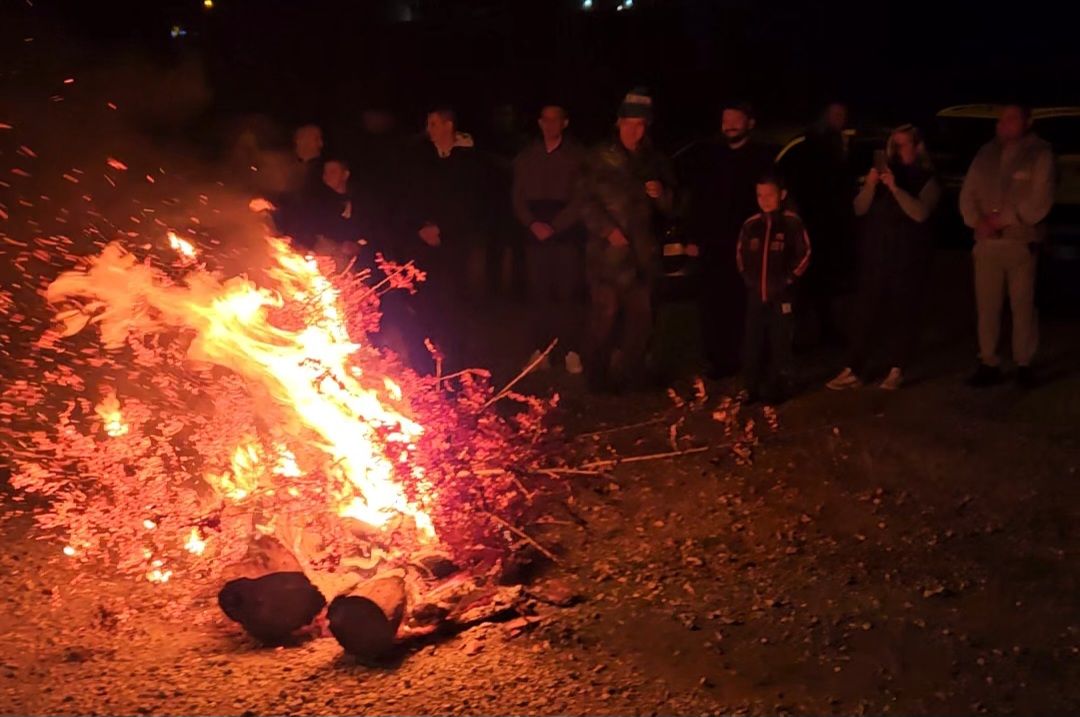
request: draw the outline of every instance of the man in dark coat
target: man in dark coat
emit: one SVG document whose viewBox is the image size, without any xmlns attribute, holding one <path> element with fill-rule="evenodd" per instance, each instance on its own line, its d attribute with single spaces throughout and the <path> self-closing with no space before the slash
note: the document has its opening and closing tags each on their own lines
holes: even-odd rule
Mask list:
<svg viewBox="0 0 1080 717">
<path fill-rule="evenodd" d="M 683 226 L 689 253 L 699 255 L 700 272 L 699 307 L 703 349 L 710 377 L 721 378 L 732 375 L 739 370 L 745 317 L 745 289 L 735 261 L 739 233 L 744 221 L 757 212 L 756 183 L 772 166 L 771 154 L 751 137 L 756 122 L 752 110 L 746 103 L 732 102 L 723 106 L 720 138 L 692 146 L 679 160 L 680 177 L 685 190 Z"/>
<path fill-rule="evenodd" d="M 427 283 L 421 287 L 418 307 L 429 335 L 453 364 L 461 363 L 473 316 L 485 285 L 485 257 L 489 239 L 489 216 L 486 206 L 492 194 L 490 168 L 476 150 L 471 136 L 456 129 L 456 116 L 453 110 L 442 108 L 428 113 L 427 132 L 430 143 L 421 149 L 412 168 L 406 202 L 412 231 L 416 232 L 415 252 L 410 252 L 427 275 Z"/>
<path fill-rule="evenodd" d="M 277 221 L 282 232 L 292 237 L 297 245 L 309 249 L 315 246 L 322 199 L 326 196 L 322 178 L 324 161 L 322 155 L 324 144 L 322 130 L 316 125 L 303 125 L 294 132 L 294 149 L 296 161 L 291 189 L 280 201 Z"/>
<path fill-rule="evenodd" d="M 834 306 L 837 297 L 844 295 L 854 286 L 855 264 L 855 229 L 851 203 L 855 193 L 856 175 L 852 168 L 850 156 L 847 106 L 841 102 L 831 102 L 826 108 L 818 122 L 808 131 L 791 179 L 793 196 L 815 241 L 815 261 L 807 273 L 804 292 L 814 315 L 820 340 L 835 344 L 842 338 Z"/>
</svg>

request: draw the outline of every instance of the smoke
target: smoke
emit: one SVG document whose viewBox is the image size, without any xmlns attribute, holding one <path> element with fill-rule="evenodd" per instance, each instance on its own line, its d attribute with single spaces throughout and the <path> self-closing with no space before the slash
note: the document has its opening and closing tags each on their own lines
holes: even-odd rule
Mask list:
<svg viewBox="0 0 1080 717">
<path fill-rule="evenodd" d="M 5 41 L 2 74 L 4 89 L 0 103 L 0 369 L 6 386 L 38 380 L 45 367 L 34 343 L 56 320 L 44 292 L 53 279 L 101 252 L 107 244 L 119 240 L 142 260 L 167 261 L 176 257 L 167 237 L 172 231 L 213 257 L 210 269 L 226 275 L 256 275 L 269 265 L 265 221 L 247 208 L 250 200 L 268 190 L 259 170 L 263 139 L 274 131 L 262 125 L 252 130 L 255 153 L 246 157 L 232 151 L 231 143 L 246 130 L 243 121 L 224 123 L 217 120 L 203 62 L 194 54 L 159 57 L 129 50 L 104 52 L 79 45 L 60 35 L 30 35 L 24 24 L 13 23 L 0 30 L 0 40 Z M 13 427 L 0 424 L 0 435 Z"/>
</svg>

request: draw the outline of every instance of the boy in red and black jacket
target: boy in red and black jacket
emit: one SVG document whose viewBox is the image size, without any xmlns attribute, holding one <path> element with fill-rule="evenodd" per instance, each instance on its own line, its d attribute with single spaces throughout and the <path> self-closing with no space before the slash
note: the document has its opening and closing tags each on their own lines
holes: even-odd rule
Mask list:
<svg viewBox="0 0 1080 717">
<path fill-rule="evenodd" d="M 794 284 L 807 270 L 811 253 L 809 239 L 801 219 L 794 212 L 782 210 L 781 204 L 786 195 L 779 178 L 767 176 L 758 181 L 756 188 L 757 202 L 762 211 L 749 218 L 742 227 L 737 246 L 737 265 L 748 289 L 748 295 L 744 342 L 743 371 L 745 388 L 750 402 L 758 400 L 764 372 L 764 350 L 767 337 L 771 350 L 771 372 L 774 378 L 769 397 L 777 401 L 783 400 L 791 370 L 794 324 L 792 306 Z"/>
</svg>

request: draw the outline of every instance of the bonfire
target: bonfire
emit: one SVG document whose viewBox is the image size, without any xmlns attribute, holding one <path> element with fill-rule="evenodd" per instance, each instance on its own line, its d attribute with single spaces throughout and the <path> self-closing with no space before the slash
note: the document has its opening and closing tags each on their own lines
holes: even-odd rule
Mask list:
<svg viewBox="0 0 1080 717">
<path fill-rule="evenodd" d="M 47 498 L 34 513 L 38 525 L 67 561 L 110 565 L 139 579 L 188 586 L 191 596 L 219 587 L 224 611 L 262 639 L 276 642 L 312 621 L 330 599 L 331 628 L 347 648 L 359 654 L 383 651 L 401 626 L 423 629 L 455 612 L 445 580 L 453 572 L 468 576 L 469 590 L 497 577 L 500 567 L 522 547 L 552 555 L 522 529 L 554 478 L 543 470 L 544 414 L 555 403 L 492 387 L 484 370 L 421 376 L 375 342 L 380 328 L 380 296 L 387 291 L 412 291 L 425 275 L 410 264 L 401 266 L 378 259 L 379 277 L 294 249 L 286 238 L 266 237 L 264 265 L 243 275 L 225 276 L 193 239 L 164 231 L 157 241 L 134 249 L 117 240 L 54 279 L 43 293 L 55 321 L 35 343 L 36 377 L 12 381 L 5 388 L 4 409 L 25 421 L 14 453 L 12 482 L 21 495 Z M 302 605 L 293 616 L 280 605 L 265 609 L 266 600 Z"/>
</svg>

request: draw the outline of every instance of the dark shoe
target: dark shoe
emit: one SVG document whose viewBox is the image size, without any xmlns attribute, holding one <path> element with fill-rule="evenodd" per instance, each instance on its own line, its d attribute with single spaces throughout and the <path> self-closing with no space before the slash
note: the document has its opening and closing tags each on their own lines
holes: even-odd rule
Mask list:
<svg viewBox="0 0 1080 717">
<path fill-rule="evenodd" d="M 1015 376 L 1015 381 L 1018 387 L 1025 390 L 1029 390 L 1037 387 L 1037 380 L 1033 371 L 1030 366 L 1019 366 L 1016 371 Z"/>
<path fill-rule="evenodd" d="M 1000 368 L 980 363 L 975 372 L 971 375 L 967 381 L 967 385 L 974 388 L 984 388 L 1000 384 L 1003 378 Z"/>
</svg>

